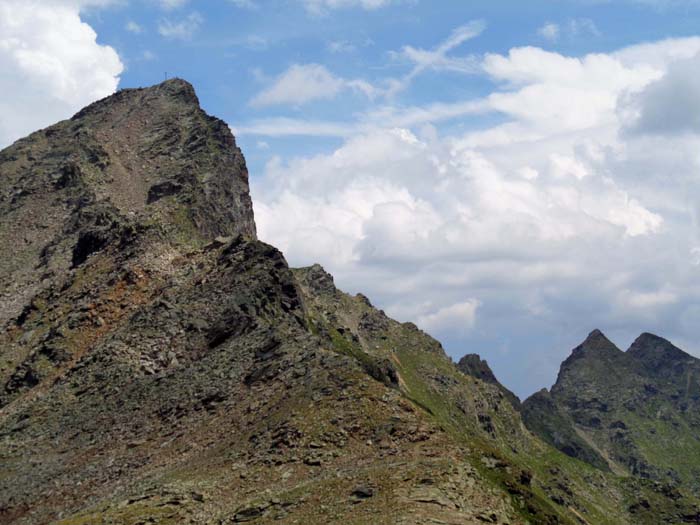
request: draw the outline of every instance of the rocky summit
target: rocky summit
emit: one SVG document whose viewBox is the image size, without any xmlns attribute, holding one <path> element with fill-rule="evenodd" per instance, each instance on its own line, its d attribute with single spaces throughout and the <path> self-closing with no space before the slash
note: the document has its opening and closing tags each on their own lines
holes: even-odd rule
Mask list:
<svg viewBox="0 0 700 525">
<path fill-rule="evenodd" d="M 556 386 L 520 404 L 476 355 L 454 364 L 435 340 L 410 323 L 395 322 L 362 295 L 345 295 L 320 265 L 292 270 L 277 249 L 257 240 L 244 158 L 226 124 L 202 112 L 192 86 L 177 78 L 147 89 L 125 89 L 82 110 L 73 118 L 37 132 L 0 152 L 0 237 L 4 251 L 0 266 L 0 520 L 4 524 L 232 524 L 236 523 L 345 524 L 647 524 L 700 522 L 696 483 L 698 362 L 660 338 L 645 334 L 625 353 L 595 332 L 564 364 Z"/>
</svg>

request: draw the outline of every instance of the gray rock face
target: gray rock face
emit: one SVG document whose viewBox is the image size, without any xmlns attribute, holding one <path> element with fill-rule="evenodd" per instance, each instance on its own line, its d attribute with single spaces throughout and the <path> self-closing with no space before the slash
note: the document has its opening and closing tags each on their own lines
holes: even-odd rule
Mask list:
<svg viewBox="0 0 700 525">
<path fill-rule="evenodd" d="M 216 237 L 242 234 L 253 240 L 256 235 L 245 161 L 227 125 L 203 112 L 191 85 L 182 80 L 174 79 L 148 89 L 126 89 L 87 107 L 73 117 L 20 140 L 0 153 L 0 245 L 11 250 L 13 256 L 0 259 L 0 327 L 17 314 L 27 301 L 56 278 L 85 261 L 88 256 L 139 231 L 148 230 L 169 241 L 197 245 Z"/>
<path fill-rule="evenodd" d="M 520 408 L 520 402 L 519 398 L 499 382 L 487 362 L 481 358 L 478 354 L 467 354 L 461 358 L 456 367 L 463 373 L 470 376 L 475 377 L 483 381 L 497 386 L 516 409 Z"/>
</svg>

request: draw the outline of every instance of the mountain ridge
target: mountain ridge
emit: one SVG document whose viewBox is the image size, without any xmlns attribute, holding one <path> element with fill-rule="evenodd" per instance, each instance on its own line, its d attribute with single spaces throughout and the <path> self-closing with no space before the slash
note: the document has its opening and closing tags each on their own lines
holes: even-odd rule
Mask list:
<svg viewBox="0 0 700 525">
<path fill-rule="evenodd" d="M 0 240 L 16 249 L 0 266 L 3 293 L 0 308 L 0 518 L 5 524 L 188 523 L 380 523 L 619 524 L 698 522 L 699 500 L 681 485 L 613 473 L 567 455 L 526 429 L 520 406 L 479 357 L 468 357 L 459 368 L 437 342 L 412 323 L 399 323 L 372 306 L 367 296 L 342 293 L 321 265 L 292 269 L 279 250 L 257 239 L 245 161 L 227 125 L 202 111 L 192 86 L 176 78 L 150 88 L 123 91 L 87 107 L 70 119 L 35 133 L 0 152 Z M 574 419 L 558 405 L 562 418 Z"/>
<path fill-rule="evenodd" d="M 594 331 L 562 364 L 557 380 L 551 389 L 534 395 L 523 402 L 526 424 L 532 431 L 567 454 L 599 466 L 606 464 L 614 470 L 646 478 L 687 483 L 694 487 L 698 468 L 693 459 L 700 450 L 697 444 L 699 426 L 692 409 L 700 400 L 700 360 L 684 352 L 665 339 L 646 332 L 640 335 L 625 352 L 621 351 L 599 331 Z M 559 418 L 547 420 L 546 412 L 560 414 Z M 586 436 L 588 443 L 580 438 Z"/>
</svg>

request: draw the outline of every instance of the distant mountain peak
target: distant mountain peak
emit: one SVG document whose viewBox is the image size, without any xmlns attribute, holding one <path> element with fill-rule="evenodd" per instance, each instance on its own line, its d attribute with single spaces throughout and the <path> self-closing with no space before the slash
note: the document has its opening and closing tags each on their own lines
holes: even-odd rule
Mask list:
<svg viewBox="0 0 700 525">
<path fill-rule="evenodd" d="M 486 382 L 492 383 L 494 384 L 498 382 L 487 361 L 483 359 L 477 354 L 467 354 L 460 359 L 457 366 L 464 373 L 478 378 Z"/>
<path fill-rule="evenodd" d="M 638 336 L 629 348 L 629 352 L 632 353 L 638 352 L 644 349 L 650 349 L 658 351 L 662 351 L 670 347 L 675 348 L 668 340 L 654 334 L 647 332 L 645 332 Z"/>
<path fill-rule="evenodd" d="M 523 402 L 523 415 L 528 428 L 565 453 L 604 469 L 609 467 L 617 473 L 626 473 L 645 478 L 683 480 L 695 486 L 700 448 L 696 431 L 698 427 L 697 411 L 700 401 L 700 362 L 665 339 L 650 333 L 642 333 L 626 352 L 622 352 L 598 330 L 594 330 L 563 363 L 550 397 L 540 391 Z"/>
<path fill-rule="evenodd" d="M 624 362 L 628 360 L 626 354 L 612 343 L 600 330 L 594 329 L 583 342 L 573 349 L 569 357 L 565 359 L 560 368 L 556 381 L 551 390 L 552 395 L 556 398 L 563 392 L 567 392 L 574 386 L 585 384 L 590 385 L 595 385 L 603 378 L 607 377 L 610 370 L 615 369 L 620 365 L 624 368 Z"/>
<path fill-rule="evenodd" d="M 596 329 L 591 332 L 581 344 L 574 348 L 571 355 L 564 363 L 564 366 L 576 360 L 583 358 L 606 358 L 610 357 L 614 358 L 624 354 L 620 349 L 605 336 L 601 330 Z"/>
<path fill-rule="evenodd" d="M 601 330 L 596 328 L 590 332 L 582 344 L 584 346 L 591 347 L 604 346 L 606 347 L 611 346 L 615 346 L 604 334 Z"/>
<path fill-rule="evenodd" d="M 643 333 L 634 341 L 627 352 L 629 356 L 651 368 L 657 368 L 667 366 L 680 361 L 692 360 L 694 358 L 665 339 L 650 333 Z"/>
<path fill-rule="evenodd" d="M 456 367 L 463 373 L 470 376 L 475 377 L 483 381 L 497 386 L 515 408 L 519 410 L 520 402 L 519 398 L 499 382 L 486 360 L 482 359 L 478 354 L 467 354 L 460 359 Z"/>
</svg>

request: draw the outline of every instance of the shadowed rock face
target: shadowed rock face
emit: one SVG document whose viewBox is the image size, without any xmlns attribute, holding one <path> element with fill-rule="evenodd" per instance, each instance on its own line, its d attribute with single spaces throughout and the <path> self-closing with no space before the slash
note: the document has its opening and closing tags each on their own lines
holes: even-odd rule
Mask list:
<svg viewBox="0 0 700 525">
<path fill-rule="evenodd" d="M 74 118 L 38 132 L 0 152 L 0 241 L 12 251 L 0 263 L 0 524 L 147 524 L 316 523 L 380 524 L 466 523 L 627 524 L 691 522 L 698 517 L 695 497 L 668 487 L 617 478 L 567 457 L 526 431 L 516 404 L 478 356 L 469 356 L 458 370 L 437 342 L 411 323 L 399 323 L 373 307 L 365 296 L 343 294 L 321 266 L 291 270 L 280 251 L 256 239 L 245 163 L 226 124 L 202 112 L 191 85 L 175 79 L 148 89 L 124 90 L 81 111 Z M 649 338 L 639 342 L 638 361 L 653 369 L 659 354 L 678 353 Z M 588 362 L 600 344 L 592 341 L 580 362 Z M 569 422 L 557 398 L 551 402 Z"/>
<path fill-rule="evenodd" d="M 676 347 L 666 340 L 653 334 L 644 333 L 635 340 L 628 350 L 629 357 L 633 358 L 644 374 L 653 377 L 678 378 L 684 374 L 688 367 L 692 367 L 697 360 L 685 352 Z"/>
<path fill-rule="evenodd" d="M 582 437 L 577 432 L 574 423 L 569 415 L 563 410 L 559 406 L 548 390 L 544 389 L 535 393 L 522 404 L 522 415 L 524 423 L 530 430 L 567 455 L 581 460 L 603 470 L 610 470 L 606 459 Z"/>
<path fill-rule="evenodd" d="M 518 397 L 500 383 L 497 379 L 486 360 L 484 360 L 477 354 L 467 354 L 460 359 L 456 367 L 463 373 L 470 376 L 475 377 L 485 382 L 497 386 L 512 404 L 514 408 L 519 409 L 520 405 L 520 401 Z"/>
</svg>

